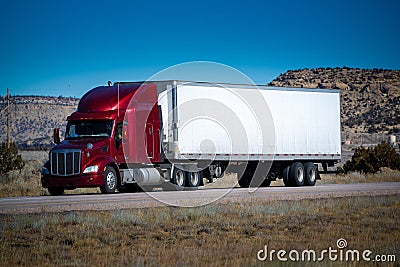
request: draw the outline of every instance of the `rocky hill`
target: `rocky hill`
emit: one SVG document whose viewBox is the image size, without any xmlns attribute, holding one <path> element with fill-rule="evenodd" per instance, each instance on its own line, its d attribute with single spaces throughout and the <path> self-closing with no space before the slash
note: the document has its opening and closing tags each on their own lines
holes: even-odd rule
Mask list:
<svg viewBox="0 0 400 267">
<path fill-rule="evenodd" d="M 33 96 L 11 96 L 11 137 L 13 141 L 16 141 L 20 148 L 24 148 L 45 149 L 52 145 L 52 135 L 54 127 L 60 127 L 61 132 L 65 129 L 66 121 L 66 117 L 76 109 L 79 99 L 74 98 Z M 7 135 L 7 115 L 5 109 L 7 105 L 6 97 L 0 97 L 0 111 L 2 111 L 0 115 L 0 141 L 6 141 Z"/>
<path fill-rule="evenodd" d="M 387 138 L 385 137 L 390 134 L 400 135 L 400 70 L 372 69 L 344 68 L 329 68 L 303 69 L 286 72 L 275 79 L 268 85 L 275 86 L 320 88 L 339 89 L 341 92 L 341 108 L 343 139 L 348 142 L 375 143 Z"/>
</svg>

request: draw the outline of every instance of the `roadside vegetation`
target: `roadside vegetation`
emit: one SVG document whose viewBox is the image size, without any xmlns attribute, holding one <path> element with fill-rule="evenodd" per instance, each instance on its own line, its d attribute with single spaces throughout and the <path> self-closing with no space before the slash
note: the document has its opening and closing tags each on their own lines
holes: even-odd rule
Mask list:
<svg viewBox="0 0 400 267">
<path fill-rule="evenodd" d="M 361 173 L 375 173 L 379 172 L 383 168 L 389 168 L 393 170 L 400 170 L 400 155 L 397 154 L 395 149 L 387 142 L 382 142 L 382 143 L 370 148 L 360 147 L 357 148 L 354 153 L 351 160 L 347 161 L 342 168 L 338 169 L 342 173 L 347 173 L 357 171 Z"/>
<path fill-rule="evenodd" d="M 400 242 L 400 195 L 372 197 L 368 196 L 294 201 L 260 201 L 243 204 L 224 204 L 217 203 L 195 208 L 185 208 L 165 207 L 109 211 L 101 211 L 0 215 L 0 266 L 171 266 L 249 266 L 271 264 L 257 261 L 257 252 L 267 245 L 269 249 L 301 250 L 310 249 L 321 251 L 330 247 L 337 248 L 336 241 L 340 238 L 345 238 L 350 249 L 364 250 L 369 248 L 375 254 L 395 255 L 399 260 Z M 318 266 L 338 266 L 338 262 L 318 262 Z M 283 266 L 276 259 L 272 266 Z M 316 266 L 302 261 L 303 266 Z M 347 266 L 357 264 L 354 262 L 341 264 Z M 396 266 L 394 262 L 381 266 Z"/>
<path fill-rule="evenodd" d="M 321 175 L 321 180 L 317 180 L 317 184 L 340 184 L 363 183 L 367 183 L 390 182 L 400 182 L 400 170 L 394 170 L 387 168 L 383 167 L 376 174 L 368 173 L 366 174 L 358 172 L 349 172 L 345 174 L 331 175 Z"/>
<path fill-rule="evenodd" d="M 23 160 L 22 159 L 21 155 L 18 154 L 18 150 L 17 146 L 15 142 L 11 142 L 9 146 L 8 146 L 7 142 L 2 142 L 0 146 L 0 175 L 2 175 L 6 174 L 11 171 L 15 170 L 19 170 L 19 171 L 23 168 L 25 164 Z"/>
</svg>

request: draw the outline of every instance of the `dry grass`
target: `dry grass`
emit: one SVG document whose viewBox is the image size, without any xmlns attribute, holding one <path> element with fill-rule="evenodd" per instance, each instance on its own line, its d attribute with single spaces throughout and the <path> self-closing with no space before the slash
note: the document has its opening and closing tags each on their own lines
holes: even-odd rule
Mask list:
<svg viewBox="0 0 400 267">
<path fill-rule="evenodd" d="M 336 242 L 340 237 L 347 239 L 350 248 L 359 250 L 370 249 L 376 254 L 397 254 L 400 250 L 400 227 L 398 223 L 400 214 L 400 201 L 398 196 L 361 197 L 293 201 L 269 201 L 253 203 L 222 205 L 218 203 L 196 208 L 181 208 L 167 207 L 111 211 L 97 211 L 11 215 L 0 215 L 0 266 L 28 265 L 33 266 L 222 266 L 248 266 L 266 264 L 258 261 L 255 254 L 266 245 L 272 249 L 298 250 L 311 249 L 318 251 L 331 247 L 336 248 Z M 331 262 L 318 263 L 318 265 L 333 266 Z M 281 266 L 276 260 L 272 265 Z"/>
<path fill-rule="evenodd" d="M 317 183 L 324 184 L 339 184 L 360 183 L 383 182 L 400 182 L 400 171 L 388 169 L 389 168 L 384 168 L 379 172 L 375 174 L 363 174 L 355 172 L 344 175 L 322 175 L 321 180 Z"/>
<path fill-rule="evenodd" d="M 21 196 L 37 196 L 46 194 L 46 190 L 41 187 L 40 176 L 40 164 L 42 163 L 36 160 L 26 161 L 25 166 L 21 171 L 14 171 L 10 172 L 6 175 L 0 175 L 0 197 Z"/>
</svg>

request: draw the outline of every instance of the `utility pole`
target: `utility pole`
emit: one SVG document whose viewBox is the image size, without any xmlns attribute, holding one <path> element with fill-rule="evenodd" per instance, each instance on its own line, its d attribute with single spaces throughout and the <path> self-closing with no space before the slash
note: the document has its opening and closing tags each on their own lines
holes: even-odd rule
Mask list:
<svg viewBox="0 0 400 267">
<path fill-rule="evenodd" d="M 8 87 L 7 89 L 7 148 L 10 148 L 10 120 L 11 122 L 10 113 L 11 115 L 10 108 L 10 95 Z"/>
</svg>

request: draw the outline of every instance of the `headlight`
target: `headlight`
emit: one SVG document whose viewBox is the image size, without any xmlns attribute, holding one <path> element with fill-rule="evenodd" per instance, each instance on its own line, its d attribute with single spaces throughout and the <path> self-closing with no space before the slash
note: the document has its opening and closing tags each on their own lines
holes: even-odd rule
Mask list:
<svg viewBox="0 0 400 267">
<path fill-rule="evenodd" d="M 97 173 L 98 171 L 98 166 L 88 166 L 88 168 L 87 166 L 83 172 L 84 173 Z"/>
<path fill-rule="evenodd" d="M 47 168 L 43 167 L 42 166 L 41 173 L 42 175 L 46 175 L 49 174 L 49 170 Z"/>
</svg>

